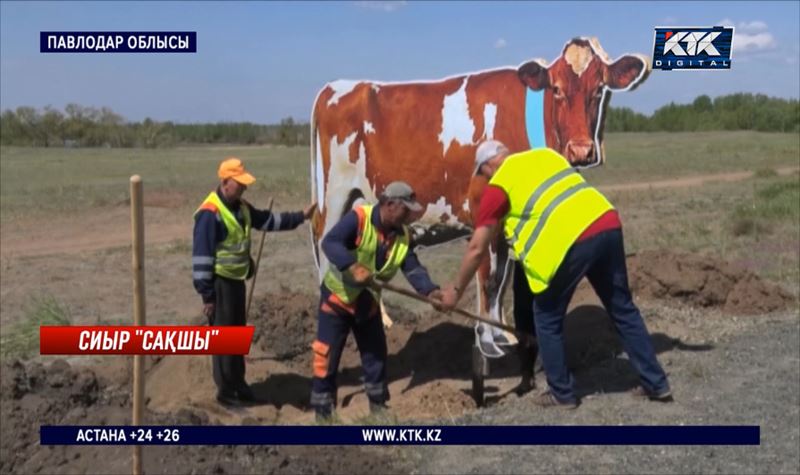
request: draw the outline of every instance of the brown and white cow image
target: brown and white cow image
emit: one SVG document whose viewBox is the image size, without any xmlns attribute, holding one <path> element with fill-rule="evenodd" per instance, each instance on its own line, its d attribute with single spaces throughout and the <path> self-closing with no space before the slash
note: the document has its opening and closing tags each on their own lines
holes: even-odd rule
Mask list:
<svg viewBox="0 0 800 475">
<path fill-rule="evenodd" d="M 648 60 L 638 55 L 625 55 L 612 63 L 595 39 L 576 38 L 566 44 L 560 56 L 548 66 L 541 60 L 528 61 L 519 66 L 494 69 L 432 81 L 397 83 L 366 81 L 335 81 L 326 85 L 317 95 L 311 118 L 311 169 L 313 198 L 319 202 L 319 211 L 312 226 L 313 247 L 321 278 L 328 265 L 319 248 L 321 238 L 359 198 L 374 203 L 386 185 L 395 180 L 404 180 L 413 187 L 424 210 L 417 224 L 418 242 L 426 246 L 468 234 L 485 180 L 472 176 L 475 150 L 483 139 L 499 139 L 513 152 L 546 146 L 558 151 L 577 167 L 590 167 L 604 163 L 603 134 L 604 112 L 613 90 L 630 90 L 642 82 L 650 71 Z M 507 245 L 499 241 L 479 271 L 479 310 L 497 320 L 501 318 L 500 300 L 509 269 Z M 488 356 L 502 356 L 503 350 L 494 345 L 504 343 L 502 335 L 495 331 L 483 331 L 482 351 Z"/>
</svg>

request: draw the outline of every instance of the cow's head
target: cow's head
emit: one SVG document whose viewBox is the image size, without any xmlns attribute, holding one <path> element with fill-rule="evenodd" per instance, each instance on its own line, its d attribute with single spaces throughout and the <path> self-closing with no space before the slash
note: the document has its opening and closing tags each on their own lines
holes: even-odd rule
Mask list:
<svg viewBox="0 0 800 475">
<path fill-rule="evenodd" d="M 604 160 L 602 140 L 605 110 L 613 90 L 631 90 L 644 81 L 651 69 L 646 57 L 635 55 L 624 55 L 612 64 L 595 39 L 576 38 L 567 43 L 561 55 L 548 67 L 538 61 L 527 62 L 518 68 L 518 76 L 525 85 L 535 91 L 544 90 L 544 117 L 546 142 L 548 146 L 560 152 L 574 165 L 583 167 L 601 164 Z"/>
</svg>

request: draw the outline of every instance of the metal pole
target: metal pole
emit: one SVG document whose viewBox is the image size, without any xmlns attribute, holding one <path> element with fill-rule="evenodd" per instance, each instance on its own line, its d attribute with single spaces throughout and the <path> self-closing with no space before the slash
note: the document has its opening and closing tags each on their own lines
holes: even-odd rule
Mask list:
<svg viewBox="0 0 800 475">
<path fill-rule="evenodd" d="M 143 192 L 143 184 L 140 176 L 134 175 L 130 179 L 132 238 L 132 255 L 133 301 L 134 325 L 141 326 L 146 324 L 145 311 L 144 255 L 144 243 Z M 134 355 L 133 368 L 133 403 L 132 424 L 136 426 L 141 425 L 143 421 L 144 387 L 144 378 L 143 355 Z M 142 475 L 142 447 L 138 445 L 133 445 L 132 475 Z"/>
<path fill-rule="evenodd" d="M 260 244 L 257 256 L 255 263 L 255 267 L 253 270 L 253 274 L 252 283 L 250 289 L 250 293 L 248 297 L 246 309 L 246 319 L 249 318 L 249 312 L 251 305 L 255 289 L 256 279 L 261 258 L 265 239 L 266 231 L 262 229 Z M 268 219 L 274 222 L 274 218 L 272 216 L 273 198 L 270 198 L 269 202 L 268 211 L 270 215 Z"/>
</svg>

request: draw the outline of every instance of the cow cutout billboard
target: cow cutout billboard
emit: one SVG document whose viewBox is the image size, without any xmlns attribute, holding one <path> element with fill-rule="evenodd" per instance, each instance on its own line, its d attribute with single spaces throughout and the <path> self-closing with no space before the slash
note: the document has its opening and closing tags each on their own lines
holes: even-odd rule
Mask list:
<svg viewBox="0 0 800 475">
<path fill-rule="evenodd" d="M 311 116 L 311 164 L 312 196 L 320 205 L 312 225 L 312 242 L 321 280 L 328 265 L 318 246 L 321 239 L 349 208 L 362 200 L 374 202 L 389 182 L 403 179 L 413 187 L 423 208 L 415 227 L 416 243 L 431 245 L 469 234 L 485 179 L 472 176 L 476 146 L 485 139 L 496 139 L 506 144 L 512 153 L 547 146 L 564 155 L 577 168 L 593 167 L 604 163 L 603 126 L 611 92 L 632 90 L 645 80 L 651 68 L 645 55 L 627 54 L 612 62 L 595 38 L 576 38 L 567 42 L 558 57 L 548 64 L 543 60 L 530 60 L 516 67 L 505 67 L 426 81 L 392 82 L 339 80 L 327 84 L 316 97 Z M 479 311 L 496 319 L 502 318 L 499 298 L 508 275 L 507 247 L 501 242 L 492 248 L 491 257 L 479 270 Z M 487 331 L 482 338 L 499 337 L 497 332 Z"/>
</svg>

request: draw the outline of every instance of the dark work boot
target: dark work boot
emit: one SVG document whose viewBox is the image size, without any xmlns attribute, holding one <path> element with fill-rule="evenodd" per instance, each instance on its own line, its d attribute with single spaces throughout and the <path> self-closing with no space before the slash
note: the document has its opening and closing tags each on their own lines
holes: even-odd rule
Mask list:
<svg viewBox="0 0 800 475">
<path fill-rule="evenodd" d="M 384 403 L 380 402 L 381 403 L 377 402 L 369 401 L 370 413 L 373 415 L 381 415 L 385 414 L 388 410 L 388 406 Z"/>
<path fill-rule="evenodd" d="M 317 424 L 331 424 L 333 421 L 333 408 L 329 407 L 315 406 L 315 419 Z"/>
<path fill-rule="evenodd" d="M 538 346 L 535 344 L 528 344 L 520 342 L 517 346 L 517 353 L 521 378 L 520 383 L 515 390 L 517 394 L 521 396 L 535 388 L 534 367 L 538 352 Z"/>
<path fill-rule="evenodd" d="M 245 403 L 255 403 L 256 399 L 251 387 L 245 383 L 243 386 L 239 387 L 236 391 L 237 398 L 241 401 Z"/>
<path fill-rule="evenodd" d="M 218 390 L 216 397 L 217 401 L 222 405 L 228 407 L 239 407 L 243 405 L 242 401 L 237 397 L 235 391 L 225 390 Z"/>
</svg>

